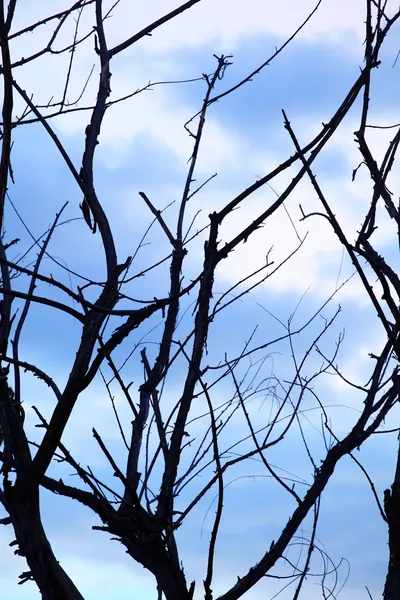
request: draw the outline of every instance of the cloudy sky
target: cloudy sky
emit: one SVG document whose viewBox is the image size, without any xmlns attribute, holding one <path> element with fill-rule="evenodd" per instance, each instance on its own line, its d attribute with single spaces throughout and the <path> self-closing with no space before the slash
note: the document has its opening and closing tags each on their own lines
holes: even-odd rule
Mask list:
<svg viewBox="0 0 400 600">
<path fill-rule="evenodd" d="M 214 53 L 234 56 L 216 93 L 229 89 L 265 61 L 300 25 L 316 5 L 315 0 L 205 0 L 112 60 L 112 101 L 156 82 L 169 82 L 144 91 L 108 109 L 96 158 L 96 186 L 114 229 L 120 262 L 133 253 L 152 218 L 137 192 L 144 191 L 161 210 L 181 195 L 193 143 L 183 126 L 199 110 L 206 88 L 201 76 L 215 69 Z M 217 173 L 190 205 L 188 220 L 199 212 L 194 230 L 206 225 L 208 213 L 221 207 L 291 154 L 294 148 L 283 126 L 282 109 L 286 112 L 301 142 L 309 141 L 330 118 L 359 74 L 364 52 L 364 0 L 323 0 L 316 14 L 283 53 L 249 83 L 210 108 L 195 180 L 200 184 Z M 370 371 L 369 353 L 379 350 L 384 334 L 325 219 L 315 217 L 301 221 L 300 204 L 308 213 L 320 209 L 309 185 L 304 181 L 270 222 L 219 265 L 215 293 L 222 294 L 233 284 L 264 265 L 267 254 L 277 267 L 305 240 L 300 250 L 281 269 L 213 324 L 209 342 L 210 362 L 223 359 L 224 352 L 238 353 L 257 325 L 255 343 L 281 336 L 288 318 L 295 310 L 292 326 L 299 329 L 333 295 L 321 317 L 331 318 L 340 303 L 342 310 L 321 349 L 331 354 L 338 334 L 346 333 L 338 360 L 346 377 L 364 384 Z M 11 238 L 21 238 L 15 257 L 23 255 L 33 243 L 19 217 L 28 224 L 33 237 L 41 236 L 65 201 L 64 223 L 52 241 L 51 254 L 71 269 L 101 280 L 104 268 L 99 237 L 90 234 L 79 213 L 80 194 L 48 136 L 38 125 L 16 130 L 13 163 L 16 184 L 10 188 L 7 227 Z M 322 499 L 319 544 L 339 568 L 337 589 L 344 600 L 367 598 L 366 585 L 375 599 L 382 594 L 387 558 L 386 531 L 363 473 L 348 458 L 338 468 Z M 153 600 L 157 597 L 152 578 L 135 566 L 119 545 L 90 527 L 98 523 L 87 510 L 43 492 L 44 523 L 56 555 L 87 600 L 139 598 Z M 228 481 L 226 508 L 217 556 L 216 595 L 223 592 L 263 554 L 289 517 L 293 504 L 273 487 L 258 464 L 252 470 L 238 469 Z M 347 233 L 354 236 L 371 192 L 370 180 L 361 171 L 354 184 L 350 176 L 360 160 L 354 140 L 360 108 L 357 103 L 314 167 L 319 181 Z M 69 317 L 34 308 L 21 342 L 22 358 L 43 366 L 62 387 L 81 332 Z M 66 432 L 65 443 L 82 464 L 90 463 L 103 480 L 113 480 L 92 438 L 91 429 L 94 425 L 117 455 L 123 457 L 118 431 L 111 419 L 109 401 L 100 381 L 96 381 L 81 401 Z M 399 122 L 398 35 L 388 39 L 374 83 L 371 119 L 381 125 Z M 15 71 L 17 83 L 43 107 L 62 94 L 68 56 L 48 55 Z M 212 494 L 192 514 L 178 536 L 187 579 L 203 578 L 213 505 Z M 120 2 L 105 27 L 110 48 L 177 6 L 174 0 L 151 0 L 145 3 Z M 33 584 L 17 585 L 17 577 L 26 567 L 7 547 L 13 535 L 4 527 L 0 531 L 0 596 L 7 600 L 37 600 L 40 595 Z M 360 398 L 335 377 L 325 377 L 320 388 L 337 436 L 344 434 L 356 417 Z M 395 464 L 396 436 L 380 435 L 369 441 L 359 457 L 370 473 L 381 497 L 391 482 Z M 246 200 L 224 223 L 220 239 L 227 241 L 265 209 L 288 184 L 296 170 L 290 171 Z M 69 114 L 51 122 L 65 147 L 79 169 L 89 112 L 83 111 Z M 293 436 L 270 457 L 286 473 L 309 482 L 313 472 L 298 438 Z M 97 59 L 90 39 L 77 53 L 67 99 L 72 103 L 79 96 Z M 38 436 L 30 406 L 35 403 L 49 416 L 54 400 L 37 379 L 26 377 L 23 392 L 31 437 Z M 265 352 L 262 379 L 274 373 L 288 378 L 293 367 L 287 342 Z M 167 242 L 154 226 L 137 258 L 137 270 L 147 267 L 169 253 Z M 145 299 L 165 295 L 169 269 L 167 263 L 133 288 L 132 295 Z M 50 8 L 47 1 L 18 0 L 14 31 L 44 17 Z M 52 27 L 15 40 L 10 47 L 14 62 L 44 47 Z M 323 457 L 320 416 L 311 406 L 303 425 L 316 457 Z M 250 600 L 273 597 L 285 584 L 268 578 L 246 596 Z M 390 254 L 395 234 L 384 215 L 375 239 L 380 249 Z M 196 274 L 201 263 L 204 237 L 193 241 L 188 257 L 186 277 Z M 320 316 L 295 344 L 299 357 L 323 321 Z M 96 93 L 97 64 L 81 99 L 81 106 L 91 106 Z M 268 413 L 268 393 L 255 398 L 251 408 L 255 420 Z M 167 404 L 180 394 L 180 375 L 173 372 L 165 394 Z M 151 355 L 160 322 L 155 318 L 143 332 Z M 370 140 L 378 156 L 391 133 L 374 131 Z M 311 522 L 307 520 L 289 557 L 295 563 Z M 318 579 L 309 578 L 307 595 L 311 600 L 322 597 Z M 81 31 L 92 29 L 95 13 L 90 7 L 82 18 Z M 135 360 L 131 376 L 137 389 L 141 382 L 140 360 Z M 309 376 L 320 366 L 321 358 L 312 354 L 307 367 Z M 176 202 L 163 215 L 172 228 L 176 218 Z M 69 42 L 75 26 L 71 19 L 59 42 Z M 45 271 L 57 273 L 68 283 L 68 277 L 47 261 Z M 222 403 L 227 389 L 216 387 L 215 400 Z M 51 11 L 61 10 L 69 3 L 52 0 Z M 239 439 L 242 425 L 233 421 L 233 433 Z M 397 190 L 400 181 L 395 171 L 390 183 Z M 15 114 L 22 114 L 23 104 L 16 98 Z M 315 568 L 323 569 L 323 558 L 316 559 Z M 121 403 L 120 410 L 129 423 L 129 414 Z M 32 250 L 24 264 L 35 259 Z M 281 596 L 290 598 L 290 586 Z"/>
</svg>

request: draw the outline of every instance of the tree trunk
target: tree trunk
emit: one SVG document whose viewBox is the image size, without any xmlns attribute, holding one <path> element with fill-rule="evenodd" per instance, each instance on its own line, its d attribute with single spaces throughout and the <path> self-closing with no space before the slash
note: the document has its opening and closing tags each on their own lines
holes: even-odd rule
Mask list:
<svg viewBox="0 0 400 600">
<path fill-rule="evenodd" d="M 21 581 L 32 579 L 36 582 L 42 596 L 42 600 L 85 600 L 66 573 L 62 568 L 54 555 L 42 525 L 39 507 L 39 493 L 37 489 L 22 498 L 16 492 L 15 488 L 9 484 L 4 487 L 7 504 L 7 508 L 13 524 L 18 548 L 15 553 L 25 557 L 29 567 L 30 571 L 21 575 Z"/>
<path fill-rule="evenodd" d="M 182 567 L 171 558 L 162 540 L 158 539 L 151 542 L 141 542 L 139 552 L 137 545 L 126 538 L 121 540 L 127 549 L 127 553 L 140 563 L 154 575 L 158 585 L 158 589 L 162 591 L 167 600 L 193 600 L 194 588 L 194 581 L 188 589 L 185 576 Z"/>
<path fill-rule="evenodd" d="M 384 600 L 400 600 L 400 441 L 399 445 L 395 475 L 391 490 L 385 490 L 385 497 L 384 501 L 386 514 L 388 523 L 389 545 L 389 563 L 383 596 Z"/>
</svg>

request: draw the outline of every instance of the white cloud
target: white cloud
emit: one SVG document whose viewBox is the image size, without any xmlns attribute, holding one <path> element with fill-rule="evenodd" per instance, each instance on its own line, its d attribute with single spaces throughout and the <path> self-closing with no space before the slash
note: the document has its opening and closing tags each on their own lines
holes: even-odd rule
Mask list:
<svg viewBox="0 0 400 600">
<path fill-rule="evenodd" d="M 258 35 L 271 35 L 275 37 L 287 38 L 301 24 L 316 6 L 318 0 L 283 0 L 276 2 L 261 0 L 248 0 L 245 4 L 240 0 L 201 0 L 200 2 L 154 32 L 151 37 L 145 38 L 141 43 L 151 52 L 162 52 L 179 49 L 198 47 L 207 43 L 216 43 L 233 48 L 243 41 Z M 302 39 L 314 42 L 320 41 L 339 44 L 344 42 L 349 36 L 354 36 L 362 43 L 364 34 L 364 17 L 365 5 L 362 0 L 353 0 L 350 4 L 345 0 L 323 0 L 317 11 L 300 35 Z M 114 16 L 106 21 L 106 30 L 111 46 L 119 43 L 176 8 L 182 3 L 175 0 L 155 0 L 139 7 L 128 2 L 121 2 L 114 11 Z M 36 21 L 48 14 L 48 3 L 44 0 L 36 1 L 34 7 L 28 0 L 19 0 L 17 7 L 15 22 L 15 29 L 25 26 L 31 22 Z M 85 22 L 90 26 L 95 24 L 94 7 L 86 11 Z M 51 9 L 54 13 L 65 8 L 66 3 L 61 0 L 53 0 Z M 387 11 L 389 15 L 397 6 L 394 0 L 389 0 Z M 110 0 L 104 3 L 103 14 L 115 3 Z"/>
<path fill-rule="evenodd" d="M 315 213 L 326 213 L 308 179 L 304 177 L 285 203 L 286 210 L 281 208 L 265 222 L 264 226 L 250 237 L 246 243 L 241 243 L 228 260 L 222 261 L 218 271 L 221 277 L 232 283 L 261 267 L 268 250 L 274 248 L 268 259 L 276 261 L 270 271 L 295 250 L 299 243 L 294 227 L 302 239 L 307 235 L 302 248 L 276 273 L 264 284 L 269 291 L 280 293 L 293 292 L 300 295 L 308 289 L 320 299 L 327 298 L 356 271 L 347 254 L 343 249 L 327 219 Z M 318 158 L 312 168 L 331 208 L 348 240 L 354 242 L 367 211 L 372 192 L 372 181 L 365 167 L 361 166 L 353 183 L 351 179 L 353 170 L 362 160 L 352 133 L 358 128 L 358 121 L 354 118 L 341 126 L 322 154 L 325 162 L 321 165 Z M 244 201 L 239 209 L 233 212 L 224 222 L 220 232 L 224 242 L 231 240 L 243 227 L 248 225 L 276 200 L 276 194 L 265 186 L 261 191 Z M 377 215 L 379 226 L 373 237 L 374 244 L 382 252 L 389 248 L 397 236 L 397 228 L 381 202 L 378 206 Z M 335 296 L 336 301 L 352 300 L 359 307 L 366 307 L 370 301 L 358 276 L 354 275 Z M 260 175 L 264 175 L 280 162 L 279 143 L 275 157 L 273 152 L 263 156 L 249 151 L 244 159 L 243 168 L 250 169 L 253 164 Z M 381 159 L 393 134 L 390 130 L 374 130 L 368 130 L 368 142 L 373 155 Z M 312 120 L 308 117 L 295 123 L 295 129 L 302 143 L 310 140 L 317 133 L 320 121 L 315 114 Z M 272 182 L 275 192 L 282 193 L 300 167 L 297 163 L 297 169 L 293 168 Z M 376 114 L 374 122 L 378 124 L 395 122 L 394 115 Z M 392 190 L 398 189 L 400 182 L 399 172 L 394 168 L 389 184 Z M 306 215 L 312 215 L 303 221 L 300 206 Z M 335 164 L 334 171 L 330 171 L 331 164 Z"/>
<path fill-rule="evenodd" d="M 139 51 L 134 46 L 124 55 L 117 55 L 112 62 L 112 78 L 113 98 L 120 97 L 151 81 L 175 78 L 180 70 L 180 62 L 176 51 L 182 52 L 188 48 L 199 48 L 205 44 L 214 44 L 233 49 L 258 35 L 272 35 L 283 39 L 292 33 L 314 6 L 314 1 L 307 0 L 300 3 L 293 0 L 272 3 L 261 0 L 250 0 L 246 3 L 226 0 L 204 0 L 171 22 L 163 26 L 150 37 L 140 42 Z M 154 137 L 185 161 L 190 157 L 192 141 L 183 130 L 183 124 L 198 110 L 203 93 L 199 88 L 199 106 L 186 106 L 176 101 L 173 88 L 157 89 L 153 92 L 146 92 L 126 103 L 118 105 L 107 113 L 101 137 L 102 144 L 107 144 L 109 165 L 117 166 L 127 159 L 126 143 L 142 133 Z M 322 41 L 340 45 L 356 37 L 355 47 L 360 45 L 364 3 L 358 0 L 348 6 L 345 0 L 324 2 L 301 35 L 302 39 L 316 43 Z M 35 94 L 34 98 L 44 104 L 52 98 L 58 89 L 61 94 L 70 54 L 62 56 L 47 56 L 39 60 L 36 66 L 32 63 L 18 69 L 16 76 L 22 87 Z M 119 3 L 113 17 L 105 22 L 110 46 L 121 41 L 165 13 L 177 7 L 175 1 L 158 0 L 138 9 L 126 3 Z M 222 131 L 217 122 L 211 119 L 207 123 L 206 144 L 199 167 L 206 169 L 209 163 L 216 169 L 235 149 L 235 139 L 230 132 Z M 77 98 L 96 59 L 91 38 L 79 47 L 67 98 L 71 101 Z M 41 28 L 33 35 L 16 39 L 12 45 L 13 60 L 30 55 L 54 31 L 52 24 L 46 28 Z M 81 134 L 89 119 L 89 112 L 80 112 L 58 119 L 57 126 L 62 135 Z M 19 27 L 38 19 L 48 11 L 47 2 L 35 2 L 35 11 L 22 1 L 17 8 L 16 17 Z M 83 104 L 93 104 L 98 78 L 97 65 L 84 96 Z M 83 31 L 89 31 L 94 23 L 94 9 L 89 8 L 82 17 Z M 74 24 L 73 19 L 55 47 L 70 42 Z M 53 11 L 63 8 L 64 2 L 53 2 Z M 21 103 L 17 98 L 17 112 L 21 113 Z M 200 73 L 187 73 L 187 76 L 198 76 Z M 342 11 L 337 3 L 344 5 Z"/>
<path fill-rule="evenodd" d="M 269 35 L 283 39 L 291 35 L 313 10 L 317 2 L 313 0 L 283 0 L 279 2 L 260 0 L 248 0 L 245 4 L 240 0 L 203 0 L 174 21 L 159 29 L 145 44 L 150 52 L 162 52 L 170 50 L 198 47 L 204 44 L 217 43 L 221 49 L 228 51 L 233 50 L 243 41 L 261 35 Z M 362 41 L 363 34 L 364 4 L 361 0 L 355 0 L 350 4 L 344 0 L 325 0 L 300 35 L 302 39 L 314 42 L 321 41 L 335 43 L 342 43 L 350 36 Z M 109 28 L 112 38 L 119 41 L 130 35 L 131 22 L 135 22 L 135 29 L 139 30 L 159 18 L 161 13 L 166 13 L 177 7 L 176 0 L 157 0 L 139 9 L 131 9 L 132 19 L 123 21 L 121 29 L 112 23 Z M 123 4 L 119 14 L 123 14 L 126 9 Z"/>
<path fill-rule="evenodd" d="M 173 102 L 173 90 L 159 89 L 155 92 L 145 92 L 135 98 L 130 102 L 111 108 L 106 117 L 101 136 L 101 144 L 106 146 L 105 150 L 101 152 L 102 162 L 108 167 L 119 166 L 128 160 L 130 151 L 129 141 L 139 136 L 144 136 L 148 141 L 153 140 L 173 153 L 183 168 L 192 155 L 194 140 L 184 129 L 184 125 L 193 115 L 196 108 Z M 207 122 L 196 171 L 199 174 L 209 175 L 216 170 L 223 168 L 235 168 L 239 163 L 239 145 L 234 135 L 221 127 L 216 120 L 210 117 Z M 197 119 L 189 126 L 192 132 L 196 133 Z M 64 133 L 71 132 L 66 120 Z M 76 132 L 81 131 L 83 127 L 73 124 Z M 140 119 L 134 117 L 140 114 Z"/>
</svg>

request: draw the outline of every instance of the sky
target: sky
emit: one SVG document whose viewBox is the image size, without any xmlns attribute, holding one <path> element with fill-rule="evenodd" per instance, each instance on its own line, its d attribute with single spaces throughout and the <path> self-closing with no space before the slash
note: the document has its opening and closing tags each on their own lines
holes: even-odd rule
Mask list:
<svg viewBox="0 0 400 600">
<path fill-rule="evenodd" d="M 125 102 L 115 104 L 107 111 L 95 162 L 96 189 L 111 219 L 120 263 L 134 252 L 152 217 L 137 193 L 143 190 L 164 213 L 166 222 L 173 226 L 193 143 L 183 126 L 200 109 L 206 86 L 200 77 L 216 68 L 214 54 L 233 55 L 217 93 L 230 88 L 268 58 L 299 26 L 315 6 L 315 2 L 291 0 L 205 0 L 112 60 L 112 101 L 154 84 Z M 210 107 L 196 175 L 198 185 L 218 173 L 190 203 L 188 221 L 198 213 L 193 232 L 206 225 L 208 213 L 218 209 L 294 152 L 283 122 L 283 108 L 302 142 L 308 141 L 329 120 L 359 73 L 364 51 L 364 0 L 325 0 L 299 36 L 267 67 L 250 82 Z M 283 334 L 290 314 L 293 329 L 301 328 L 318 310 L 321 314 L 294 341 L 294 352 L 299 358 L 327 319 L 333 317 L 340 303 L 341 310 L 320 349 L 331 354 L 339 334 L 345 333 L 338 361 L 346 378 L 365 384 L 371 367 L 370 352 L 378 351 L 384 337 L 362 288 L 325 219 L 315 216 L 302 221 L 301 205 L 307 213 L 321 210 L 309 184 L 304 180 L 274 218 L 220 264 L 215 280 L 215 298 L 270 259 L 278 267 L 306 239 L 297 253 L 258 288 L 217 317 L 210 330 L 207 361 L 215 365 L 227 353 L 236 356 L 257 326 L 253 340 L 260 345 Z M 10 188 L 6 227 L 9 236 L 21 238 L 14 255 L 20 258 L 33 244 L 23 221 L 35 238 L 41 237 L 65 202 L 64 221 L 51 242 L 51 257 L 44 261 L 45 272 L 57 274 L 66 284 L 75 284 L 58 264 L 100 280 L 105 276 L 100 238 L 91 234 L 81 218 L 79 191 L 49 137 L 39 125 L 16 129 L 12 159 L 15 182 Z M 338 586 L 342 600 L 359 599 L 381 597 L 387 564 L 387 533 L 363 473 L 349 458 L 340 463 L 322 499 L 318 545 L 323 550 L 315 562 L 316 571 L 323 568 L 324 551 L 338 567 Z M 43 491 L 42 500 L 44 524 L 56 556 L 87 600 L 157 599 L 153 578 L 132 562 L 118 543 L 91 529 L 98 522 L 87 509 Z M 227 480 L 225 511 L 216 559 L 215 596 L 223 592 L 262 555 L 288 519 L 294 504 L 272 484 L 256 461 L 252 467 L 237 468 Z M 367 174 L 360 170 L 354 183 L 350 176 L 360 160 L 353 134 L 358 124 L 360 104 L 356 104 L 313 168 L 345 231 L 354 237 L 372 188 Z M 94 425 L 123 464 L 123 448 L 104 387 L 98 379 L 81 397 L 63 441 L 81 464 L 91 464 L 101 479 L 115 483 L 90 433 Z M 61 387 L 65 382 L 81 331 L 69 316 L 33 307 L 21 341 L 21 357 L 46 369 Z M 377 125 L 399 122 L 398 36 L 391 34 L 382 54 L 382 64 L 374 75 L 371 117 Z M 204 578 L 206 553 L 215 500 L 211 494 L 197 506 L 177 535 L 188 580 Z M 285 379 L 293 370 L 290 346 L 284 341 L 265 349 L 259 373 L 255 363 L 250 372 L 266 383 L 248 406 L 254 420 L 268 418 L 280 393 L 272 373 Z M 15 70 L 17 82 L 42 107 L 63 90 L 68 56 L 48 55 Z M 153 0 L 146 3 L 120 2 L 105 27 L 110 48 L 177 6 L 173 0 Z M 343 436 L 355 420 L 362 398 L 337 378 L 326 375 L 314 389 L 323 396 L 335 434 Z M 374 436 L 359 453 L 380 495 L 391 484 L 396 458 L 396 434 Z M 0 529 L 0 596 L 6 600 L 37 600 L 40 596 L 34 584 L 17 585 L 17 577 L 26 567 L 8 546 L 13 534 L 5 527 Z M 229 241 L 283 191 L 296 171 L 290 170 L 246 200 L 224 223 L 220 240 Z M 77 52 L 67 97 L 72 104 L 86 86 L 81 104 L 89 107 L 96 95 L 97 69 L 86 83 L 96 58 L 91 39 Z M 297 431 L 271 452 L 270 459 L 286 476 L 309 482 L 312 472 Z M 56 132 L 75 164 L 79 168 L 89 113 L 81 110 L 51 121 Z M 22 390 L 30 437 L 40 439 L 31 405 L 36 405 L 48 416 L 55 400 L 41 382 L 26 373 Z M 167 263 L 132 284 L 132 296 L 143 299 L 164 296 L 170 268 Z M 168 243 L 154 224 L 135 259 L 137 272 L 169 254 Z M 320 415 L 309 399 L 302 423 L 315 457 L 323 457 Z M 15 40 L 10 47 L 13 61 L 25 57 L 45 46 L 51 27 Z M 15 18 L 15 31 L 47 15 L 49 2 L 18 0 Z M 153 358 L 162 321 L 158 314 L 146 323 L 134 343 L 145 345 Z M 391 257 L 396 233 L 384 214 L 375 238 L 379 249 Z M 204 238 L 200 234 L 191 245 L 184 274 L 189 281 L 202 264 Z M 251 600 L 271 598 L 283 587 L 281 580 L 265 579 L 245 597 Z M 165 406 L 172 406 L 182 385 L 178 367 L 172 370 L 164 396 Z M 371 146 L 379 157 L 391 132 L 371 130 Z M 143 374 L 136 352 L 126 375 L 137 390 Z M 296 563 L 311 522 L 308 518 L 288 558 Z M 243 421 L 235 417 L 223 444 L 243 436 Z M 311 600 L 322 597 L 317 578 L 308 577 L 306 594 Z M 214 402 L 222 403 L 231 389 L 223 382 L 215 387 Z M 314 351 L 309 358 L 306 369 L 310 376 L 320 367 L 321 359 Z M 92 28 L 95 14 L 90 8 L 82 18 L 82 31 Z M 74 479 L 65 465 L 50 468 L 53 475 Z M 118 394 L 115 398 L 125 422 L 129 423 L 129 413 Z M 72 19 L 59 42 L 70 40 L 75 27 Z M 390 182 L 393 189 L 399 189 L 399 172 L 395 168 Z M 52 0 L 52 11 L 62 10 L 68 3 Z M 194 437 L 202 432 L 196 420 L 191 426 Z M 16 98 L 15 115 L 21 114 L 24 105 Z M 35 250 L 29 250 L 24 265 L 35 259 Z M 192 493 L 185 489 L 182 493 L 182 507 Z M 292 598 L 290 586 L 280 597 Z M 194 480 L 192 491 L 202 483 Z M 183 318 L 181 332 L 188 326 Z"/>
</svg>

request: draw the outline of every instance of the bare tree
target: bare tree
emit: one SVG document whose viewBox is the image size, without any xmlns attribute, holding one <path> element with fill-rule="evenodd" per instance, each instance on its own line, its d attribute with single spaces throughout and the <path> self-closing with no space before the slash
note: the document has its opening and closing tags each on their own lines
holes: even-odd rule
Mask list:
<svg viewBox="0 0 400 600">
<path fill-rule="evenodd" d="M 103 199 L 101 174 L 95 168 L 95 157 L 106 113 L 158 84 L 150 82 L 126 95 L 111 90 L 111 68 L 134 45 L 202 1 L 190 0 L 114 46 L 108 40 L 108 24 L 115 10 L 123 11 L 122 2 L 80 0 L 54 14 L 40 16 L 20 29 L 13 26 L 20 6 L 16 0 L 0 4 L 1 73 L 3 85 L 2 146 L 0 169 L 1 268 L 0 377 L 0 417 L 2 478 L 0 500 L 7 514 L 1 523 L 14 529 L 16 554 L 25 558 L 28 568 L 20 577 L 20 584 L 33 579 L 44 599 L 73 600 L 83 596 L 57 560 L 42 523 L 40 498 L 43 488 L 90 508 L 99 523 L 92 526 L 118 540 L 132 559 L 153 574 L 159 597 L 171 600 L 195 598 L 234 600 L 243 596 L 266 576 L 290 579 L 292 598 L 297 598 L 312 570 L 315 553 L 320 553 L 326 566 L 320 580 L 325 595 L 329 573 L 337 574 L 337 565 L 329 565 L 316 537 L 321 496 L 340 460 L 362 446 L 381 426 L 399 399 L 398 358 L 400 283 L 395 267 L 372 246 L 381 202 L 400 232 L 400 217 L 388 185 L 400 138 L 399 126 L 380 164 L 373 156 L 368 144 L 370 95 L 383 44 L 400 17 L 400 10 L 388 15 L 385 3 L 367 0 L 365 60 L 354 83 L 330 119 L 313 138 L 300 142 L 285 112 L 284 125 L 293 143 L 293 154 L 221 206 L 215 206 L 203 224 L 195 204 L 215 175 L 197 184 L 196 171 L 206 129 L 206 116 L 269 65 L 310 21 L 321 2 L 284 44 L 239 82 L 224 87 L 232 56 L 216 55 L 214 71 L 191 80 L 203 85 L 203 100 L 185 128 L 193 144 L 177 208 L 163 205 L 138 189 L 137 202 L 143 202 L 154 219 L 131 255 L 118 260 L 112 224 L 113 204 Z M 295 312 L 279 322 L 282 332 L 259 339 L 254 331 L 236 354 L 228 348 L 220 357 L 211 347 L 213 329 L 233 305 L 281 269 L 294 253 L 302 251 L 303 239 L 276 265 L 269 254 L 260 258 L 260 267 L 221 293 L 215 284 L 222 261 L 234 260 L 234 251 L 283 210 L 304 177 L 309 179 L 322 206 L 319 213 L 303 211 L 303 219 L 327 219 L 351 261 L 379 318 L 386 339 L 380 353 L 374 356 L 368 385 L 353 385 L 362 397 L 362 409 L 345 436 L 338 437 L 329 421 L 323 391 L 324 378 L 333 374 L 347 382 L 337 364 L 342 337 L 324 342 L 340 312 L 328 298 L 314 314 L 300 321 Z M 285 500 L 288 514 L 274 540 L 268 540 L 260 556 L 227 590 L 216 589 L 217 554 L 228 483 L 236 478 L 253 475 L 254 459 Z M 52 206 L 54 220 L 36 236 L 32 222 L 24 223 L 26 239 L 14 234 L 13 225 L 18 210 L 13 199 L 12 139 L 21 145 L 31 129 L 44 131 L 63 160 L 74 189 L 70 205 Z M 360 126 L 356 134 L 363 168 L 367 169 L 372 181 L 372 200 L 356 240 L 346 236 L 311 167 L 361 97 Z M 65 443 L 65 431 L 86 391 L 102 381 L 125 453 L 110 451 L 103 432 L 91 430 L 109 468 L 110 477 L 103 479 L 89 466 L 84 467 Z M 76 334 L 65 381 L 50 374 L 33 346 L 26 348 L 21 340 L 33 316 L 57 313 L 60 325 L 51 332 L 55 348 L 64 345 L 63 327 L 73 320 Z M 213 514 L 202 582 L 186 581 L 178 533 L 198 507 Z M 399 467 L 392 490 L 387 492 L 383 507 L 370 479 L 379 510 L 389 526 L 390 565 L 384 598 L 398 598 L 400 573 L 398 521 Z M 81 244 L 101 239 L 102 263 L 89 273 L 74 264 L 64 247 L 62 259 L 51 249 L 57 234 L 77 216 Z M 50 55 L 59 60 L 65 56 L 66 73 L 61 90 L 55 89 L 51 99 L 40 99 L 20 81 L 20 74 L 40 70 L 42 58 Z M 240 230 L 230 237 L 224 228 L 232 213 L 262 188 L 289 172 L 294 175 L 283 191 L 253 219 L 244 217 Z M 309 481 L 286 473 L 272 462 L 276 447 L 286 448 L 294 434 L 301 439 L 313 473 Z M 83 155 L 77 159 L 57 129 L 57 123 L 78 113 L 87 115 Z M 91 45 L 100 79 L 92 97 L 92 72 L 72 101 L 75 65 L 81 49 Z M 316 458 L 302 427 L 310 404 L 319 411 L 326 454 Z M 30 383 L 34 375 L 53 396 L 53 405 L 30 410 Z M 284 374 L 267 370 L 267 361 L 274 347 L 285 347 L 287 363 Z M 41 45 L 29 55 L 18 55 L 22 39 L 34 35 Z M 255 400 L 273 399 L 261 420 L 253 410 Z M 156 255 L 145 246 L 155 227 L 161 240 Z M 293 567 L 290 552 L 298 544 L 307 549 Z M 202 249 L 201 263 L 196 272 L 188 257 Z M 80 479 L 75 486 L 64 483 L 62 476 L 73 471 Z M 143 375 L 139 387 L 131 383 L 140 363 Z M 298 534 L 307 518 L 312 526 L 309 536 Z M 41 428 L 43 436 L 34 435 L 32 423 Z M 24 174 L 16 170 L 15 185 Z"/>
</svg>

